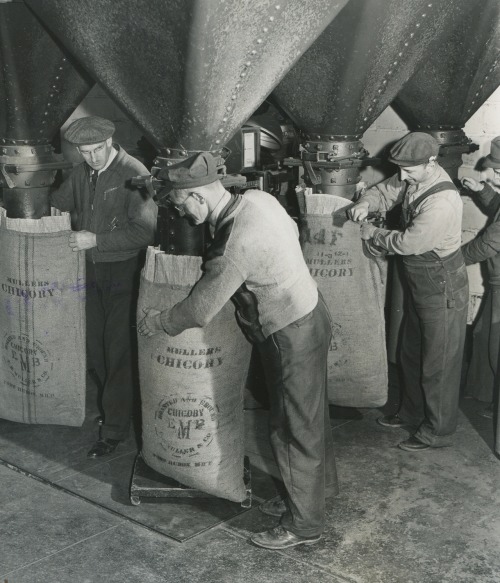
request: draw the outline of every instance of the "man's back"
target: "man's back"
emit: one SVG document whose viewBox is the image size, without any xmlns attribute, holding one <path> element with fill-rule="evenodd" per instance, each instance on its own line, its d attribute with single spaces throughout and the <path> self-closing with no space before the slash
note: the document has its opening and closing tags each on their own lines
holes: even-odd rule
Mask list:
<svg viewBox="0 0 500 583">
<path fill-rule="evenodd" d="M 304 260 L 298 237 L 298 229 L 281 205 L 270 195 L 261 191 L 251 190 L 246 192 L 217 226 L 215 237 L 207 257 L 208 261 L 221 257 L 237 266 L 244 279 L 246 288 L 254 294 L 263 331 L 267 335 L 287 325 L 308 313 L 314 308 L 317 302 L 317 289 Z"/>
</svg>

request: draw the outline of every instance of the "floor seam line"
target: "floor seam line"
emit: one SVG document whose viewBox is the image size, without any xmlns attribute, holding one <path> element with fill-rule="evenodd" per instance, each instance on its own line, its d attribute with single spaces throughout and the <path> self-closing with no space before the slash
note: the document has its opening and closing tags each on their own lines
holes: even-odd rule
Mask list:
<svg viewBox="0 0 500 583">
<path fill-rule="evenodd" d="M 23 569 L 30 567 L 57 555 L 70 549 L 82 543 L 92 539 L 103 534 L 107 533 L 112 530 L 122 525 L 116 524 L 100 532 L 84 538 L 72 544 L 60 549 L 50 553 L 45 556 L 15 568 L 14 570 L 8 572 L 3 574 L 2 577 L 9 576 Z"/>
<path fill-rule="evenodd" d="M 29 478 L 39 482 L 67 495 L 76 498 L 117 517 L 121 520 L 121 525 L 124 522 L 129 522 L 149 531 L 157 534 L 177 543 L 181 543 L 183 542 L 138 521 L 132 518 L 122 514 L 110 508 L 108 508 L 86 497 L 67 489 L 56 483 L 51 482 L 45 478 L 18 466 L 17 466 L 0 458 L 0 464 Z"/>
</svg>

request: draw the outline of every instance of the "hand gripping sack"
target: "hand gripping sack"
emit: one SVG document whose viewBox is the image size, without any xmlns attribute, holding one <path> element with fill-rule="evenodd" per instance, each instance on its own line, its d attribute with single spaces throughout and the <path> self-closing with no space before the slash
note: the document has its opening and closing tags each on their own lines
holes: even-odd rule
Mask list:
<svg viewBox="0 0 500 583">
<path fill-rule="evenodd" d="M 5 209 L 0 209 L 0 328 L 1 350 L 0 373 L 0 417 L 8 420 L 32 424 L 49 424 L 81 426 L 85 415 L 85 384 L 86 380 L 85 341 L 85 261 L 83 252 L 74 253 L 69 246 L 70 219 L 68 214 L 38 219 L 11 219 L 6 217 Z"/>
<path fill-rule="evenodd" d="M 243 479 L 244 441 L 243 396 L 249 364 L 251 347 L 236 323 L 233 304 L 229 302 L 206 327 L 189 329 L 173 338 L 162 332 L 150 338 L 139 336 L 139 363 L 142 409 L 142 457 L 151 468 L 186 485 L 219 497 L 241 503 L 247 496 Z M 144 316 L 143 309 L 152 308 L 162 311 L 184 299 L 201 275 L 201 257 L 169 255 L 149 247 L 141 281 L 138 309 L 138 321 Z"/>
<path fill-rule="evenodd" d="M 331 313 L 333 323 L 332 338 L 328 359 L 328 389 L 330 402 L 338 406 L 361 407 L 379 407 L 386 403 L 388 390 L 388 377 L 384 312 L 387 263 L 384 257 L 372 257 L 364 249 L 360 233 L 360 225 L 346 219 L 345 207 L 351 204 L 349 200 L 333 195 L 299 193 L 299 204 L 301 208 L 301 242 L 305 260 Z"/>
</svg>

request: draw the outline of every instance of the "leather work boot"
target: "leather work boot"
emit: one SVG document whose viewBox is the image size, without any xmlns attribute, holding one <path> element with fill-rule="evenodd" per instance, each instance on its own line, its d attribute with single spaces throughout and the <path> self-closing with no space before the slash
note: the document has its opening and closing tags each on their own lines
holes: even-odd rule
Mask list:
<svg viewBox="0 0 500 583">
<path fill-rule="evenodd" d="M 381 417 L 377 419 L 377 423 L 382 426 L 392 428 L 402 428 L 407 426 L 399 417 L 396 413 L 393 415 L 389 415 Z"/>
<path fill-rule="evenodd" d="M 277 526 L 269 530 L 253 535 L 250 539 L 255 545 L 272 550 L 279 550 L 289 548 L 300 545 L 312 545 L 316 543 L 321 539 L 321 535 L 319 536 L 308 538 L 296 535 L 288 531 L 281 526 Z"/>
<path fill-rule="evenodd" d="M 398 444 L 399 448 L 406 451 L 422 451 L 430 448 L 431 446 L 427 444 L 422 442 L 415 436 L 412 436 Z"/>
<path fill-rule="evenodd" d="M 99 439 L 89 451 L 87 454 L 87 458 L 97 458 L 112 453 L 116 448 L 120 441 L 121 440 L 109 439 Z"/>
<path fill-rule="evenodd" d="M 287 510 L 287 506 L 285 500 L 280 497 L 266 501 L 259 506 L 259 510 L 263 513 L 270 516 L 277 517 L 281 517 Z"/>
</svg>

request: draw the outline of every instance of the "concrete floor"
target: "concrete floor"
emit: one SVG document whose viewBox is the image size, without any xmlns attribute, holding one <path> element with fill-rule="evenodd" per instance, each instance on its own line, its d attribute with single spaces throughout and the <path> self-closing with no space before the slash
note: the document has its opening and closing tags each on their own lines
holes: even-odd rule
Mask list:
<svg viewBox="0 0 500 583">
<path fill-rule="evenodd" d="M 266 437 L 266 411 L 247 410 L 247 450 L 253 469 L 254 505 L 249 511 L 221 500 L 160 501 L 132 506 L 127 495 L 131 468 L 137 449 L 133 439 L 119 446 L 109 459 L 94 461 L 84 457 L 95 433 L 92 406 L 84 428 L 29 426 L 0 420 L 0 581 L 11 583 L 53 583 L 260 582 L 308 583 L 312 582 L 369 583 L 500 583 L 500 462 L 492 452 L 493 431 L 491 422 L 476 414 L 484 405 L 467 399 L 461 405 L 459 424 L 454 447 L 417 453 L 404 452 L 395 445 L 408 434 L 403 430 L 384 429 L 375 423 L 379 410 L 332 410 L 331 415 L 342 493 L 327 504 L 327 531 L 318 545 L 275 552 L 255 547 L 247 541 L 249 534 L 274 526 L 276 520 L 259 512 L 258 503 L 275 495 L 273 476 L 276 472 Z M 395 406 L 391 399 L 386 410 Z"/>
</svg>

